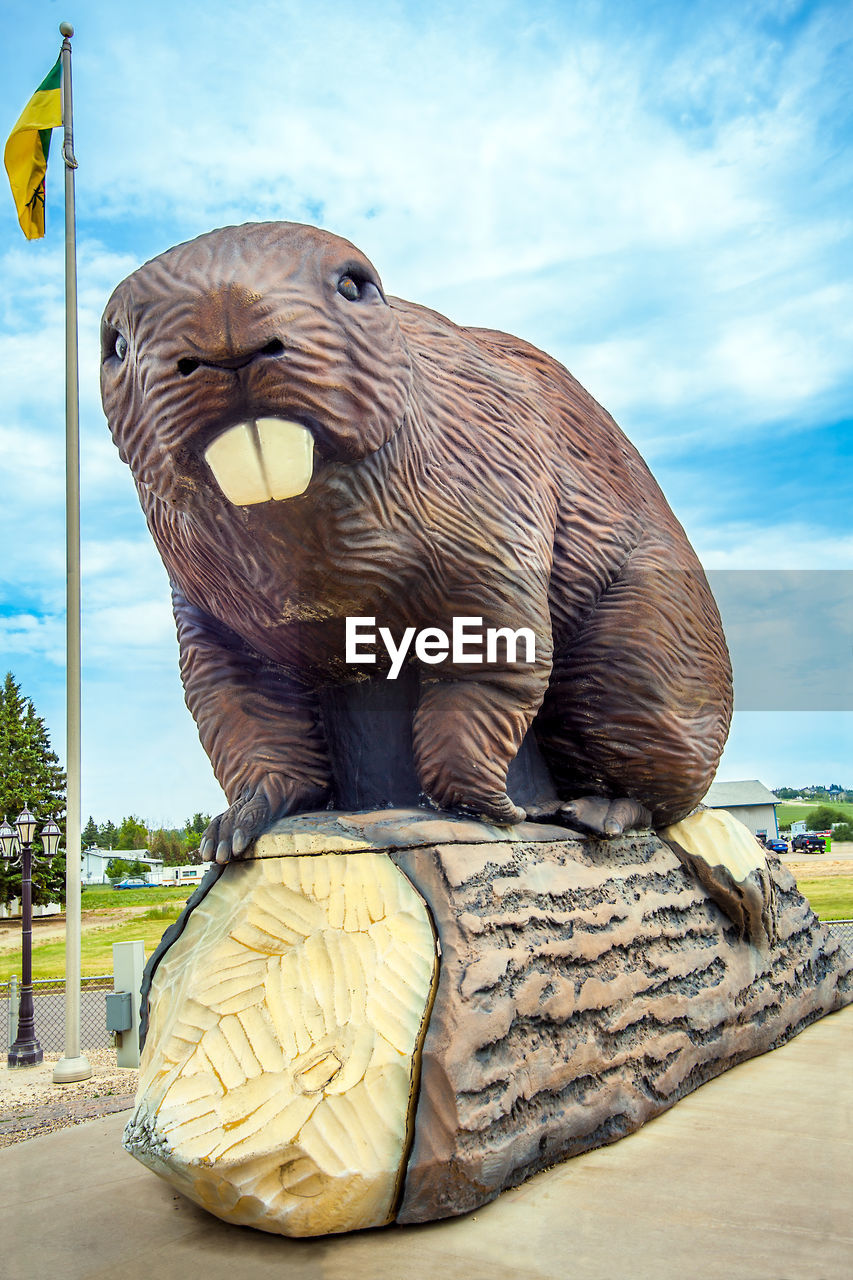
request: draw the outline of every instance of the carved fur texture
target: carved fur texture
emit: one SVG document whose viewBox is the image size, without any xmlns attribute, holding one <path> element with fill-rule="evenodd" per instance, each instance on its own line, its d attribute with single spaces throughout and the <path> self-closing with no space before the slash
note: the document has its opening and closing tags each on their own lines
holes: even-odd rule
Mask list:
<svg viewBox="0 0 853 1280">
<path fill-rule="evenodd" d="M 103 320 L 102 398 L 115 442 L 132 469 L 144 511 L 172 582 L 187 702 L 232 809 L 219 833 L 239 854 L 247 833 L 281 814 L 323 806 L 333 787 L 317 690 L 377 673 L 380 668 L 345 665 L 345 617 L 372 616 L 398 638 L 406 627 L 451 629 L 454 616 L 482 617 L 484 627 L 532 628 L 537 638 L 536 663 L 491 662 L 419 664 L 420 692 L 411 733 L 419 783 L 432 802 L 506 823 L 524 816 L 507 795 L 506 771 L 530 725 L 563 799 L 586 794 L 637 799 L 659 825 L 680 819 L 703 797 L 728 734 L 732 675 L 718 613 L 697 558 L 645 464 L 613 420 L 559 363 L 517 337 L 456 325 L 434 311 L 385 295 L 374 267 L 352 244 L 324 231 L 290 222 L 224 228 L 172 249 L 132 274 L 111 297 Z M 314 477 L 300 496 L 248 506 L 231 505 L 216 484 L 203 455 L 211 442 L 234 424 L 268 415 L 301 423 L 314 437 Z M 357 297 L 340 291 L 343 276 L 355 280 Z"/>
</svg>

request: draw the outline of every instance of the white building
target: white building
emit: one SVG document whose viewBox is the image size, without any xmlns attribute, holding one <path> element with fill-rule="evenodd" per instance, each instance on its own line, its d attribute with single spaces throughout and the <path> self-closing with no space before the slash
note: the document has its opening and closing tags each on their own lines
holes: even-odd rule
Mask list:
<svg viewBox="0 0 853 1280">
<path fill-rule="evenodd" d="M 198 884 L 202 881 L 210 865 L 208 862 L 201 864 L 188 864 L 165 867 L 163 870 L 161 883 L 165 885 Z"/>
<path fill-rule="evenodd" d="M 779 833 L 775 807 L 780 802 L 776 796 L 758 780 L 720 782 L 714 781 L 702 802 L 710 808 L 723 809 L 729 812 L 753 833 L 764 832 L 768 838 L 778 838 Z"/>
<path fill-rule="evenodd" d="M 81 858 L 81 881 L 83 885 L 104 884 L 109 883 L 107 868 L 110 861 L 119 858 L 129 862 L 139 861 L 146 864 L 148 868 L 146 878 L 149 884 L 158 885 L 162 883 L 163 861 L 150 855 L 147 850 L 106 850 L 93 846 L 83 851 Z"/>
</svg>

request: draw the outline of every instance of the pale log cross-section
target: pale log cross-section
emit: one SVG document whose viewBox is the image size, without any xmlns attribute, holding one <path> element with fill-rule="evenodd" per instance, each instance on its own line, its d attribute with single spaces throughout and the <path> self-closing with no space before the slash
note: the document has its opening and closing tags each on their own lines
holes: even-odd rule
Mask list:
<svg viewBox="0 0 853 1280">
<path fill-rule="evenodd" d="M 124 1137 L 129 1151 L 199 1205 L 227 1221 L 294 1236 L 322 1234 L 384 1224 L 393 1218 L 410 1143 L 421 1044 L 437 976 L 436 944 L 427 909 L 417 892 L 384 853 L 366 852 L 267 858 L 231 865 L 193 914 L 157 969 L 150 994 L 150 1024 L 142 1062 L 136 1110 Z"/>
</svg>

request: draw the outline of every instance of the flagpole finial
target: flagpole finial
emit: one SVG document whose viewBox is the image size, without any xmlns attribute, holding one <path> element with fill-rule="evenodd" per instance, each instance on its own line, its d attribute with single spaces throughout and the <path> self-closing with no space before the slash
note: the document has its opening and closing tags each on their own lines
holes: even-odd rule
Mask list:
<svg viewBox="0 0 853 1280">
<path fill-rule="evenodd" d="M 74 33 L 74 28 L 70 23 L 62 22 L 59 28 L 60 34 L 67 38 L 73 37 Z"/>
</svg>

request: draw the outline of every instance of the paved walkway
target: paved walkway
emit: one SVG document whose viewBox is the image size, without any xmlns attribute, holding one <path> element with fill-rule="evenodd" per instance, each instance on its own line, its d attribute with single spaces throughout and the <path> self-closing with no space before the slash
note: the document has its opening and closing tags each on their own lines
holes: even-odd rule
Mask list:
<svg viewBox="0 0 853 1280">
<path fill-rule="evenodd" d="M 6 1275 L 58 1276 L 66 1280 L 256 1280 L 613 1280 L 846 1280 L 853 1272 L 853 1019 L 852 1006 L 814 1025 L 783 1048 L 742 1065 L 706 1085 L 634 1135 L 550 1170 L 466 1218 L 415 1228 L 394 1228 L 315 1240 L 289 1240 L 223 1224 L 186 1201 L 119 1149 L 124 1113 L 0 1150 L 0 1227 Z"/>
<path fill-rule="evenodd" d="M 114 1047 L 85 1050 L 93 1072 L 88 1080 L 57 1086 L 53 1084 L 53 1070 L 62 1053 L 46 1053 L 43 1063 L 33 1067 L 9 1069 L 4 1061 L 0 1062 L 0 1148 L 52 1132 L 72 1124 L 78 1124 L 132 1107 L 138 1078 L 137 1070 L 117 1067 Z"/>
<path fill-rule="evenodd" d="M 834 843 L 830 852 L 817 854 L 808 854 L 797 851 L 781 855 L 779 856 L 784 865 L 795 863 L 804 867 L 813 866 L 824 866 L 838 863 L 853 862 L 853 843 L 838 844 Z M 844 875 L 849 873 L 845 870 Z"/>
</svg>

